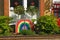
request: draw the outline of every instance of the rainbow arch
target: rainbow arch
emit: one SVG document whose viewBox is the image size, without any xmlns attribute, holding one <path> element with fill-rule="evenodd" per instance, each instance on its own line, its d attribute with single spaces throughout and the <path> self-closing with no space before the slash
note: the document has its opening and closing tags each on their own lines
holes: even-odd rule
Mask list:
<svg viewBox="0 0 60 40">
<path fill-rule="evenodd" d="M 19 33 L 23 30 L 29 30 L 34 29 L 33 23 L 29 20 L 19 20 L 16 25 L 16 29 L 15 27 L 16 31 L 16 33 Z"/>
</svg>

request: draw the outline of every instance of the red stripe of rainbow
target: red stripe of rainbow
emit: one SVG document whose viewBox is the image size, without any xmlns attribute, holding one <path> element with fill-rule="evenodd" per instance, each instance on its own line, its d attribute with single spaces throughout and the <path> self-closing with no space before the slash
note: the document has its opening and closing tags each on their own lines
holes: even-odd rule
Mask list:
<svg viewBox="0 0 60 40">
<path fill-rule="evenodd" d="M 15 27 L 16 31 L 16 33 L 19 33 L 18 27 L 19 29 L 19 24 L 24 22 L 24 20 L 19 20 L 16 25 L 16 29 Z"/>
</svg>

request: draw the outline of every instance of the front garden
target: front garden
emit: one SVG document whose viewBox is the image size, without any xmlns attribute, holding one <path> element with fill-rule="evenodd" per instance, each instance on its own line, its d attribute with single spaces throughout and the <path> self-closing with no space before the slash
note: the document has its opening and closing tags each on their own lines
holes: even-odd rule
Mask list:
<svg viewBox="0 0 60 40">
<path fill-rule="evenodd" d="M 36 19 L 36 20 L 34 20 L 34 21 L 32 20 L 32 22 L 37 21 L 37 23 L 35 24 L 33 23 L 33 27 L 27 30 L 27 29 L 20 30 L 20 32 L 19 33 L 13 32 L 13 31 L 16 31 L 16 28 L 15 28 L 16 26 L 14 26 L 14 29 L 9 25 L 10 20 L 12 20 L 13 19 L 5 16 L 0 16 L 0 36 L 11 36 L 11 35 L 56 35 L 56 34 L 60 34 L 60 28 L 57 21 L 58 21 L 56 17 L 53 16 L 42 16 Z M 30 26 L 31 27 L 31 26 Z M 15 30 L 14 30 L 15 29 Z"/>
</svg>

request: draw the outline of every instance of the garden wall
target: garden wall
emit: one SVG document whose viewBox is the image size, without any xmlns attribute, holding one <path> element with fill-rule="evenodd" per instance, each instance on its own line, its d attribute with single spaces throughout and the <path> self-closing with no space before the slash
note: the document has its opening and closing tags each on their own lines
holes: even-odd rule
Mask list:
<svg viewBox="0 0 60 40">
<path fill-rule="evenodd" d="M 60 36 L 58 35 L 50 35 L 46 36 L 48 35 L 42 36 L 44 35 L 40 36 L 42 35 L 38 36 L 23 36 L 17 35 L 19 36 L 6 36 L 0 37 L 0 40 L 60 40 Z"/>
</svg>

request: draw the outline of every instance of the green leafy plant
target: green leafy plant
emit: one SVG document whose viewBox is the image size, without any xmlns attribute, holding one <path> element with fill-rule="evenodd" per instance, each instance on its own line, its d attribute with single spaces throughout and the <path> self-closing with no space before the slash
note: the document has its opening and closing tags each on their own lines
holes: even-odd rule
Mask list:
<svg viewBox="0 0 60 40">
<path fill-rule="evenodd" d="M 35 32 L 31 30 L 22 30 L 21 33 L 23 35 L 35 35 Z"/>
<path fill-rule="evenodd" d="M 14 8 L 14 12 L 19 15 L 22 14 L 24 14 L 24 7 L 20 5 Z"/>
<path fill-rule="evenodd" d="M 45 15 L 47 16 L 42 16 L 37 19 L 37 24 L 35 26 L 35 32 L 38 34 L 54 34 L 59 33 L 59 29 L 57 23 L 57 18 L 51 15 L 52 16 L 49 16 Z"/>
<path fill-rule="evenodd" d="M 38 8 L 34 6 L 30 6 L 27 10 L 27 12 L 31 14 L 32 15 L 37 14 L 39 12 Z"/>
<path fill-rule="evenodd" d="M 9 20 L 10 22 L 11 18 L 4 16 L 0 16 L 0 35 L 8 35 L 12 32 L 9 32 L 13 30 L 12 29 L 9 25 Z"/>
<path fill-rule="evenodd" d="M 33 23 L 37 20 L 35 19 L 31 19 Z"/>
</svg>

